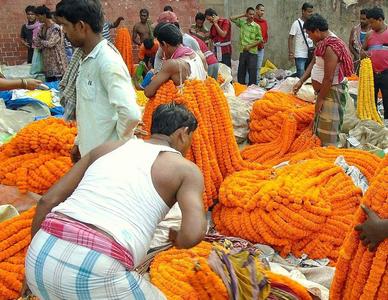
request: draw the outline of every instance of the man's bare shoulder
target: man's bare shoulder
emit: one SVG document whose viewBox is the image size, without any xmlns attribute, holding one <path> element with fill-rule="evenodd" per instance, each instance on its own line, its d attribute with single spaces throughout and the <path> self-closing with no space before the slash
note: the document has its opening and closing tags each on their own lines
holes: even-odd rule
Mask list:
<svg viewBox="0 0 388 300">
<path fill-rule="evenodd" d="M 197 173 L 201 174 L 201 172 L 197 165 L 185 158 L 179 154 L 174 152 L 161 152 L 156 160 L 154 164 L 155 168 L 162 170 L 167 173 L 166 171 L 173 171 L 169 174 L 175 175 L 179 174 L 180 175 L 184 175 Z"/>
</svg>

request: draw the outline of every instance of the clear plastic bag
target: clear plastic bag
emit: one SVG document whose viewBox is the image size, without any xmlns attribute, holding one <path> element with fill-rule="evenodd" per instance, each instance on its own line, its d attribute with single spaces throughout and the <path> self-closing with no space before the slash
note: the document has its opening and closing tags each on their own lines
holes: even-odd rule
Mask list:
<svg viewBox="0 0 388 300">
<path fill-rule="evenodd" d="M 4 132 L 11 135 L 15 134 L 22 128 L 26 125 L 34 121 L 34 116 L 30 113 L 23 111 L 16 111 L 7 109 L 4 102 L 0 99 L 0 132 Z"/>
</svg>

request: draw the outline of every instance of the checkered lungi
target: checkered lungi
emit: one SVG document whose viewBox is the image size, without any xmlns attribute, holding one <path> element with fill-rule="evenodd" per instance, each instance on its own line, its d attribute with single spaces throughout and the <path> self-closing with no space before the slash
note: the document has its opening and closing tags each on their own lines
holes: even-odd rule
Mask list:
<svg viewBox="0 0 388 300">
<path fill-rule="evenodd" d="M 333 86 L 324 101 L 322 109 L 320 113 L 315 115 L 313 132 L 320 140 L 322 146 L 327 146 L 331 145 L 338 146 L 339 136 L 343 122 L 343 118 L 345 111 L 346 103 L 349 96 L 348 89 L 347 81 L 343 82 L 343 83 Z"/>
<path fill-rule="evenodd" d="M 27 283 L 33 294 L 43 300 L 49 299 L 51 300 L 64 299 L 68 300 L 77 299 L 85 300 L 90 299 L 96 300 L 117 299 L 166 299 L 164 295 L 154 286 L 137 273 L 128 271 L 122 263 L 106 255 L 82 246 L 60 239 L 41 230 L 33 238 L 27 253 L 26 260 L 26 275 Z"/>
</svg>

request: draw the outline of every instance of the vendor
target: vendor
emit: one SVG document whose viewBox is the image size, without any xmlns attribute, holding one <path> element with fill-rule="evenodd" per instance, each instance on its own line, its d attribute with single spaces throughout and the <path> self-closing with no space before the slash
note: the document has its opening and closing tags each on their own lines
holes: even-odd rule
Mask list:
<svg viewBox="0 0 388 300">
<path fill-rule="evenodd" d="M 190 248 L 198 244 L 204 237 L 207 225 L 202 199 L 204 188 L 204 180 L 199 168 L 184 157 L 191 144 L 193 133 L 197 127 L 197 119 L 185 106 L 171 103 L 160 105 L 152 115 L 151 138 L 146 142 L 140 139 L 111 142 L 98 147 L 86 155 L 39 200 L 32 226 L 32 239 L 26 258 L 26 281 L 33 294 L 43 299 L 167 299 L 158 289 L 134 271 L 142 262 L 146 255 L 156 228 L 174 204 L 178 203 L 182 213 L 182 223 L 179 231 L 170 231 L 170 240 L 176 248 Z"/>
<path fill-rule="evenodd" d="M 204 64 L 200 56 L 190 48 L 186 47 L 182 45 L 183 40 L 181 31 L 176 25 L 169 23 L 161 23 L 156 26 L 154 33 L 167 60 L 163 64 L 160 72 L 155 75 L 149 85 L 145 89 L 145 93 L 146 97 L 150 98 L 154 96 L 161 85 L 171 79 L 177 86 L 181 86 L 186 79 L 197 79 L 202 80 L 206 79 L 207 75 Z"/>
<path fill-rule="evenodd" d="M 295 95 L 307 79 L 311 76 L 312 82 L 316 95 L 315 114 L 313 130 L 314 134 L 319 137 L 322 146 L 332 145 L 336 146 L 339 140 L 339 135 L 343 121 L 344 112 L 346 104 L 346 99 L 349 98 L 346 77 L 353 75 L 353 62 L 346 44 L 340 39 L 329 32 L 328 23 L 323 17 L 318 14 L 313 14 L 303 25 L 309 36 L 316 43 L 316 48 L 313 59 L 303 76 L 293 88 Z"/>
<path fill-rule="evenodd" d="M 38 88 L 42 83 L 40 80 L 30 79 L 17 79 L 13 80 L 2 78 L 0 78 L 0 90 L 24 89 L 26 89 L 33 90 Z"/>
</svg>

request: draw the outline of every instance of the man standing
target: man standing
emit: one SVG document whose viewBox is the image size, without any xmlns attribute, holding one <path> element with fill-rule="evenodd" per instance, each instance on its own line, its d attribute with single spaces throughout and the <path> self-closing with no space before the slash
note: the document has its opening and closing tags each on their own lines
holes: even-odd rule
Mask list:
<svg viewBox="0 0 388 300">
<path fill-rule="evenodd" d="M 309 52 L 309 48 L 313 48 L 313 42 L 308 37 L 303 29 L 304 22 L 313 14 L 313 5 L 309 3 L 304 3 L 302 7 L 302 16 L 297 20 L 293 23 L 290 31 L 288 40 L 288 44 L 289 60 L 295 60 L 295 62 L 297 73 L 296 73 L 298 78 L 301 78 L 305 71 L 308 65 Z"/>
<path fill-rule="evenodd" d="M 140 18 L 140 22 L 136 23 L 133 29 L 132 39 L 135 44 L 139 46 L 142 44 L 145 39 L 153 38 L 151 23 L 149 20 L 149 10 L 142 8 L 139 13 Z"/>
<path fill-rule="evenodd" d="M 190 34 L 200 39 L 208 45 L 209 39 L 209 30 L 205 27 L 204 23 L 206 19 L 204 14 L 200 12 L 198 12 L 195 17 L 195 24 L 192 25 L 189 31 Z"/>
<path fill-rule="evenodd" d="M 263 18 L 264 16 L 265 11 L 264 6 L 263 4 L 258 4 L 256 7 L 256 15 L 254 19 L 254 20 L 260 27 L 263 40 L 263 42 L 259 44 L 258 49 L 258 55 L 257 53 L 258 58 L 257 62 L 258 74 L 258 79 L 260 76 L 260 69 L 261 69 L 264 57 L 264 48 L 268 41 L 268 25 L 267 21 Z"/>
<path fill-rule="evenodd" d="M 231 39 L 231 24 L 229 20 L 225 18 L 220 18 L 217 14 L 215 10 L 211 8 L 207 8 L 205 12 L 205 17 L 212 25 L 210 29 L 210 38 L 214 44 L 214 50 L 216 54 L 218 61 L 230 67 L 231 67 L 231 56 L 232 52 Z"/>
<path fill-rule="evenodd" d="M 98 146 L 108 141 L 130 138 L 140 118 L 140 110 L 135 101 L 136 97 L 127 68 L 120 55 L 108 45 L 108 41 L 103 38 L 101 34 L 103 23 L 103 17 L 102 8 L 99 1 L 81 0 L 62 0 L 57 6 L 57 21 L 61 23 L 68 38 L 74 47 L 83 49 L 83 56 L 80 62 L 76 82 L 76 115 L 78 134 L 75 145 L 72 151 L 72 160 L 76 161 Z"/>
<path fill-rule="evenodd" d="M 27 23 L 22 26 L 21 31 L 21 42 L 27 47 L 28 51 L 27 59 L 27 63 L 31 64 L 34 50 L 32 44 L 33 36 L 34 32 L 36 36 L 39 31 L 40 25 L 41 25 L 36 19 L 35 11 L 35 7 L 33 6 L 27 6 L 25 10 L 25 11 L 27 18 Z"/>
<path fill-rule="evenodd" d="M 118 17 L 116 21 L 112 23 L 113 22 L 105 21 L 103 27 L 102 35 L 107 41 L 112 42 L 112 40 L 110 32 L 111 29 L 117 28 L 124 19 L 123 17 Z M 104 16 L 105 18 L 105 15 Z"/>
<path fill-rule="evenodd" d="M 145 258 L 158 223 L 164 218 L 174 204 L 179 205 L 182 215 L 180 231 L 170 230 L 170 242 L 179 249 L 190 248 L 198 244 L 205 236 L 207 224 L 202 199 L 204 188 L 204 180 L 199 168 L 184 157 L 191 144 L 193 132 L 198 128 L 195 116 L 183 105 L 172 103 L 158 106 L 152 116 L 151 137 L 147 142 L 140 139 L 107 143 L 93 150 L 84 157 L 41 198 L 37 206 L 31 232 L 33 238 L 26 257 L 26 281 L 33 294 L 42 299 L 143 299 L 161 300 L 166 298 L 157 288 L 135 271 Z"/>
<path fill-rule="evenodd" d="M 366 16 L 367 10 L 368 9 L 362 9 L 360 12 L 360 23 L 354 27 L 352 28 L 349 39 L 349 48 L 353 56 L 353 58 L 355 65 L 355 69 L 357 72 L 360 64 L 360 53 L 368 31 L 370 30 L 369 23 Z"/>
<path fill-rule="evenodd" d="M 231 17 L 231 21 L 237 25 L 240 29 L 240 53 L 238 71 L 238 82 L 241 84 L 245 84 L 246 71 L 248 71 L 249 77 L 249 85 L 256 84 L 258 71 L 257 70 L 257 58 L 258 47 L 263 41 L 260 26 L 256 23 L 254 21 L 255 12 L 254 8 L 250 7 L 246 11 L 246 13 L 238 16 Z M 241 20 L 244 16 L 247 20 Z"/>
<path fill-rule="evenodd" d="M 384 123 L 387 128 L 388 126 L 388 25 L 384 22 L 385 18 L 383 10 L 378 6 L 368 10 L 366 15 L 372 31 L 367 34 L 363 49 L 368 51 L 367 55 L 371 58 L 374 75 L 375 96 L 376 104 L 377 104 L 378 91 L 381 90 L 383 99 L 384 115 Z"/>
</svg>

